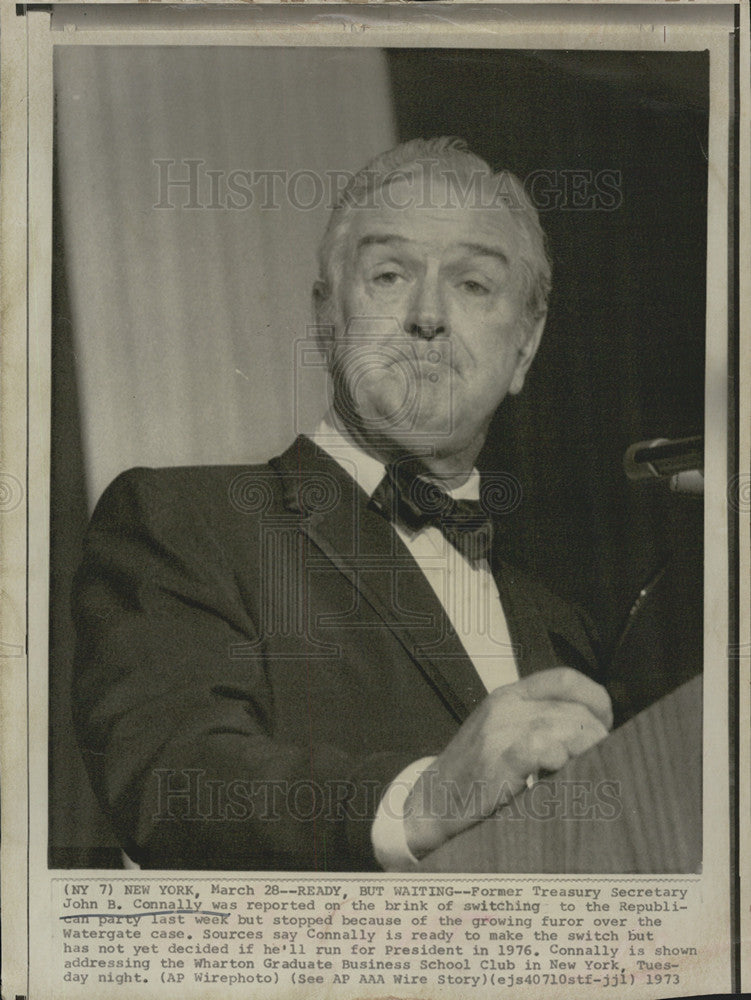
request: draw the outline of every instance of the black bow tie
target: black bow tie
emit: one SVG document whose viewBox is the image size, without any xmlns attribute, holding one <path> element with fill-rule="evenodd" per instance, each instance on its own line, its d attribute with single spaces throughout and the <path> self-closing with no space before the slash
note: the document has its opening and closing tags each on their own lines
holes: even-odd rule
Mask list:
<svg viewBox="0 0 751 1000">
<path fill-rule="evenodd" d="M 493 528 L 490 515 L 479 500 L 454 499 L 441 487 L 418 475 L 409 475 L 404 466 L 387 466 L 386 474 L 372 495 L 372 499 L 388 519 L 415 532 L 430 525 L 438 527 L 450 543 L 471 562 L 488 557 L 491 549 Z"/>
</svg>

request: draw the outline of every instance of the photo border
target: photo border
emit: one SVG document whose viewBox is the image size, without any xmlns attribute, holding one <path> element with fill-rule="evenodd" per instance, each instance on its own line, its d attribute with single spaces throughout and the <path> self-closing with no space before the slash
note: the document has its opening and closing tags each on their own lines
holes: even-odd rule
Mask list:
<svg viewBox="0 0 751 1000">
<path fill-rule="evenodd" d="M 11 991 L 27 993 L 32 930 L 43 924 L 50 900 L 45 881 L 52 873 L 37 871 L 47 845 L 46 794 L 42 811 L 34 790 L 47 787 L 46 673 L 38 695 L 46 660 L 48 537 L 27 527 L 48 523 L 49 439 L 49 375 L 44 359 L 50 355 L 51 301 L 37 290 L 51 287 L 52 46 L 58 44 L 134 44 L 129 32 L 138 31 L 136 44 L 201 44 L 200 38 L 237 46 L 239 36 L 254 37 L 252 44 L 289 44 L 292 36 L 325 45 L 406 45 L 399 32 L 408 26 L 435 47 L 488 47 L 491 14 L 509 31 L 498 4 L 479 12 L 481 28 L 472 23 L 474 4 L 436 12 L 379 5 L 337 9 L 341 22 L 316 23 L 315 4 L 293 9 L 267 4 L 251 29 L 231 29 L 232 41 L 223 29 L 184 28 L 167 41 L 163 33 L 183 15 L 171 10 L 133 10 L 113 4 L 55 5 L 52 17 L 64 21 L 58 38 L 49 30 L 46 10 L 2 8 L 3 177 L 0 181 L 4 240 L 0 251 L 3 279 L 2 410 L 4 430 L 0 471 L 22 487 L 22 502 L 3 508 L 1 635 L 5 660 L 0 678 L 3 712 L 2 760 L 6 806 L 3 812 L 3 967 Z M 709 845 L 708 816 L 712 816 L 714 842 L 730 839 L 731 825 L 736 827 L 736 852 L 747 839 L 749 757 L 744 722 L 748 717 L 748 614 L 743 605 L 748 593 L 747 524 L 739 512 L 733 536 L 718 544 L 716 522 L 727 510 L 726 498 L 716 491 L 705 512 L 706 567 L 705 584 L 721 575 L 725 585 L 705 587 L 705 664 L 715 660 L 720 646 L 733 647 L 730 581 L 738 564 L 737 609 L 738 687 L 729 672 L 727 682 L 705 686 L 704 844 Z M 727 295 L 707 296 L 707 386 L 722 382 L 735 348 L 739 389 L 735 404 L 707 395 L 707 482 L 748 482 L 748 379 L 741 362 L 748 350 L 748 286 L 738 285 L 742 262 L 748 260 L 748 215 L 740 214 L 744 189 L 748 194 L 748 154 L 741 163 L 735 207 L 722 193 L 722 174 L 710 182 L 708 255 L 720 272 L 728 265 L 728 232 L 717 219 L 738 217 L 736 251 L 737 334 L 727 345 L 709 344 L 710 329 L 727 329 Z M 604 45 L 603 10 L 582 6 L 557 9 L 567 27 L 542 43 L 532 20 L 504 36 L 498 47 L 564 48 L 588 26 L 599 31 L 591 46 Z M 739 810 L 735 818 L 722 805 L 728 789 L 714 779 L 727 765 L 727 741 L 707 737 L 715 721 L 728 715 L 741 712 L 734 740 L 741 756 L 738 773 Z M 717 56 L 711 60 L 710 163 L 727 148 L 725 104 L 729 100 L 731 59 L 721 68 Z M 711 19 L 708 6 L 670 4 L 658 16 L 676 26 L 684 19 Z M 737 946 L 748 950 L 748 914 L 730 890 L 725 897 L 745 931 L 736 926 Z M 747 105 L 748 62 L 737 58 L 736 94 Z M 736 148 L 742 160 L 749 124 L 736 107 Z M 736 431 L 709 420 L 711 406 L 737 416 Z M 233 14 L 195 6 L 199 18 L 234 20 Z M 722 864 L 732 881 L 742 853 Z M 30 672 L 26 673 L 24 628 L 29 636 Z M 19 872 L 26 873 L 27 891 L 19 892 Z M 733 294 L 732 274 L 719 284 Z M 656 0 L 645 11 L 654 20 Z M 535 43 L 514 45 L 533 34 Z M 727 451 L 737 440 L 738 454 Z M 117 29 L 102 27 L 114 19 Z M 717 832 L 717 813 L 724 817 Z M 739 981 L 736 955 L 735 990 Z"/>
</svg>

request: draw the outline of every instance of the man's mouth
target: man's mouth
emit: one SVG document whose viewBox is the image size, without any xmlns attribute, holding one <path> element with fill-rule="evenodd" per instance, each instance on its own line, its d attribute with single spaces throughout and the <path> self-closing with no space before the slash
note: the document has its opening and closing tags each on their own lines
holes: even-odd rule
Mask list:
<svg viewBox="0 0 751 1000">
<path fill-rule="evenodd" d="M 454 360 L 450 350 L 442 350 L 434 347 L 418 350 L 413 343 L 398 347 L 398 355 L 389 360 L 389 364 L 400 364 L 406 367 L 411 366 L 420 371 L 438 371 L 442 369 L 455 368 Z"/>
</svg>

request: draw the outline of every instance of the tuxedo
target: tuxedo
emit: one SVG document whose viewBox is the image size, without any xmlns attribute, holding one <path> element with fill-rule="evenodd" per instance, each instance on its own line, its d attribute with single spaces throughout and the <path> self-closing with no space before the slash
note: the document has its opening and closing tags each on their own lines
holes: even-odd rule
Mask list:
<svg viewBox="0 0 751 1000">
<path fill-rule="evenodd" d="M 75 723 L 92 783 L 128 854 L 146 868 L 361 871 L 377 868 L 369 836 L 383 790 L 412 761 L 439 753 L 487 692 L 434 591 L 389 522 L 338 463 L 304 436 L 267 465 L 130 470 L 109 486 L 94 512 L 73 594 L 77 633 L 74 703 Z M 594 676 L 598 668 L 594 632 L 585 615 L 503 560 L 501 531 L 495 533 L 491 562 L 520 675 L 565 664 Z"/>
</svg>

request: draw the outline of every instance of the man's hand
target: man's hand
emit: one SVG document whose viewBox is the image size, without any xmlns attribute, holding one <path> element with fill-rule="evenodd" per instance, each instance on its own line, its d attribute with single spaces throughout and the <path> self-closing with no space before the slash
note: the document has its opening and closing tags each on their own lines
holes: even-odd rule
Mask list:
<svg viewBox="0 0 751 1000">
<path fill-rule="evenodd" d="M 606 736 L 613 720 L 609 695 L 604 688 L 577 671 L 562 667 L 532 674 L 515 683 L 494 689 L 468 718 L 448 745 L 416 782 L 405 804 L 405 830 L 410 851 L 419 858 L 469 826 L 492 814 L 497 808 L 525 787 L 528 777 L 540 770 L 557 771 L 572 757 L 583 753 Z"/>
</svg>

